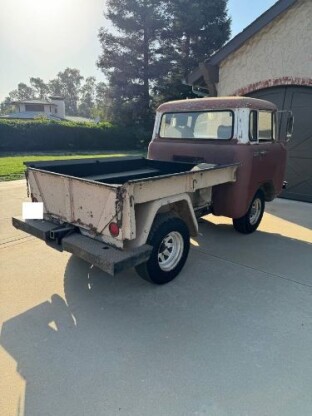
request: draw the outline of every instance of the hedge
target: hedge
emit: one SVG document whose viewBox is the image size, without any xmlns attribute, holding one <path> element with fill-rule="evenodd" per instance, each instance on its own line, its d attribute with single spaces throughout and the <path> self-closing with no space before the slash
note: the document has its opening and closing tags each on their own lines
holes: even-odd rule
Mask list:
<svg viewBox="0 0 312 416">
<path fill-rule="evenodd" d="M 136 127 L 127 128 L 123 127 L 115 126 L 107 122 L 97 124 L 90 122 L 85 123 L 65 121 L 56 121 L 44 119 L 32 120 L 18 120 L 0 119 L 0 152 L 8 152 L 13 151 L 22 152 L 26 151 L 65 150 L 75 151 L 84 150 L 114 150 L 141 149 L 147 146 L 152 133 Z"/>
</svg>

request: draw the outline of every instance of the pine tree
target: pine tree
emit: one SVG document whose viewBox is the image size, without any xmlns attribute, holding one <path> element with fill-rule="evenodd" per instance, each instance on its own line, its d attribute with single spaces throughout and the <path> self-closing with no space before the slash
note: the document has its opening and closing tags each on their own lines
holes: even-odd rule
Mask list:
<svg viewBox="0 0 312 416">
<path fill-rule="evenodd" d="M 132 124 L 136 122 L 147 125 L 150 120 L 152 109 L 160 102 L 165 100 L 192 97 L 191 87 L 182 84 L 190 71 L 216 51 L 228 40 L 230 33 L 230 20 L 227 14 L 227 0 L 169 0 L 165 1 L 147 0 L 108 0 L 106 17 L 113 25 L 116 32 L 110 33 L 104 28 L 100 29 L 99 37 L 102 48 L 102 53 L 97 63 L 108 79 L 108 94 L 109 100 L 112 104 L 111 112 L 114 121 L 124 124 Z"/>
<path fill-rule="evenodd" d="M 189 72 L 195 68 L 198 64 L 206 59 L 219 49 L 229 38 L 230 34 L 230 25 L 231 21 L 227 14 L 227 0 L 192 0 L 192 3 L 188 0 L 169 0 L 168 8 L 172 18 L 171 33 L 174 44 L 179 57 L 178 62 L 181 67 L 183 77 L 186 78 Z"/>
<path fill-rule="evenodd" d="M 110 33 L 102 27 L 99 34 L 102 49 L 102 53 L 97 64 L 108 78 L 110 94 L 114 107 L 113 112 L 115 121 L 125 124 L 136 122 L 143 125 L 149 125 L 151 120 L 151 89 L 169 70 L 171 57 L 168 58 L 161 38 L 167 24 L 165 2 L 157 0 L 109 0 L 107 4 L 108 9 L 105 17 L 110 20 L 118 33 Z"/>
<path fill-rule="evenodd" d="M 173 59 L 174 63 L 167 77 L 158 87 L 157 91 L 160 96 L 159 100 L 177 99 L 181 98 L 192 97 L 191 89 L 183 83 L 187 76 L 199 63 L 204 61 L 224 45 L 229 38 L 231 20 L 228 16 L 227 11 L 227 0 L 168 0 L 167 7 L 167 12 L 170 17 L 170 25 L 165 35 L 169 38 L 174 49 Z"/>
</svg>

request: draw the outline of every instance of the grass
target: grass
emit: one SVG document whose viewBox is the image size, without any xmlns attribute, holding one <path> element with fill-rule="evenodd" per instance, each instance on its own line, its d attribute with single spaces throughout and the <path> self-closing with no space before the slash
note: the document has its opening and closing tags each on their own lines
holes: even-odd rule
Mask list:
<svg viewBox="0 0 312 416">
<path fill-rule="evenodd" d="M 120 157 L 129 155 L 136 156 L 145 156 L 145 153 L 138 151 L 124 151 L 126 152 L 115 153 L 111 152 L 101 153 L 72 153 L 68 154 L 64 153 L 62 154 L 58 153 L 54 154 L 33 154 L 9 156 L 0 156 L 0 181 L 8 181 L 20 179 L 24 177 L 25 165 L 24 167 L 23 162 L 30 161 L 60 160 L 71 159 L 90 158 L 99 157 Z"/>
</svg>

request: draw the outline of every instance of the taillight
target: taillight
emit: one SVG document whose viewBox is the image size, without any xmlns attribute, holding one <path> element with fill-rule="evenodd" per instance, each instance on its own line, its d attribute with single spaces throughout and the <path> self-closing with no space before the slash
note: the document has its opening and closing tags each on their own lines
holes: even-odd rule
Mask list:
<svg viewBox="0 0 312 416">
<path fill-rule="evenodd" d="M 109 229 L 110 233 L 113 237 L 117 237 L 119 234 L 119 229 L 120 231 L 118 224 L 113 222 L 109 224 Z"/>
</svg>

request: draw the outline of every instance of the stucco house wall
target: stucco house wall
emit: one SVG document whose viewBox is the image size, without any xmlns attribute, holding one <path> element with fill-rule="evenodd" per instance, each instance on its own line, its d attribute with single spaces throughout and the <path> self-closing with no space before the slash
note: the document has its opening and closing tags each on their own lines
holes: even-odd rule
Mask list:
<svg viewBox="0 0 312 416">
<path fill-rule="evenodd" d="M 238 50 L 231 54 L 220 63 L 219 76 L 219 82 L 216 86 L 219 96 L 228 95 L 243 95 L 256 90 L 273 86 L 290 84 L 301 85 L 312 85 L 312 0 L 300 0 L 291 8 L 262 29 L 246 42 Z"/>
</svg>

